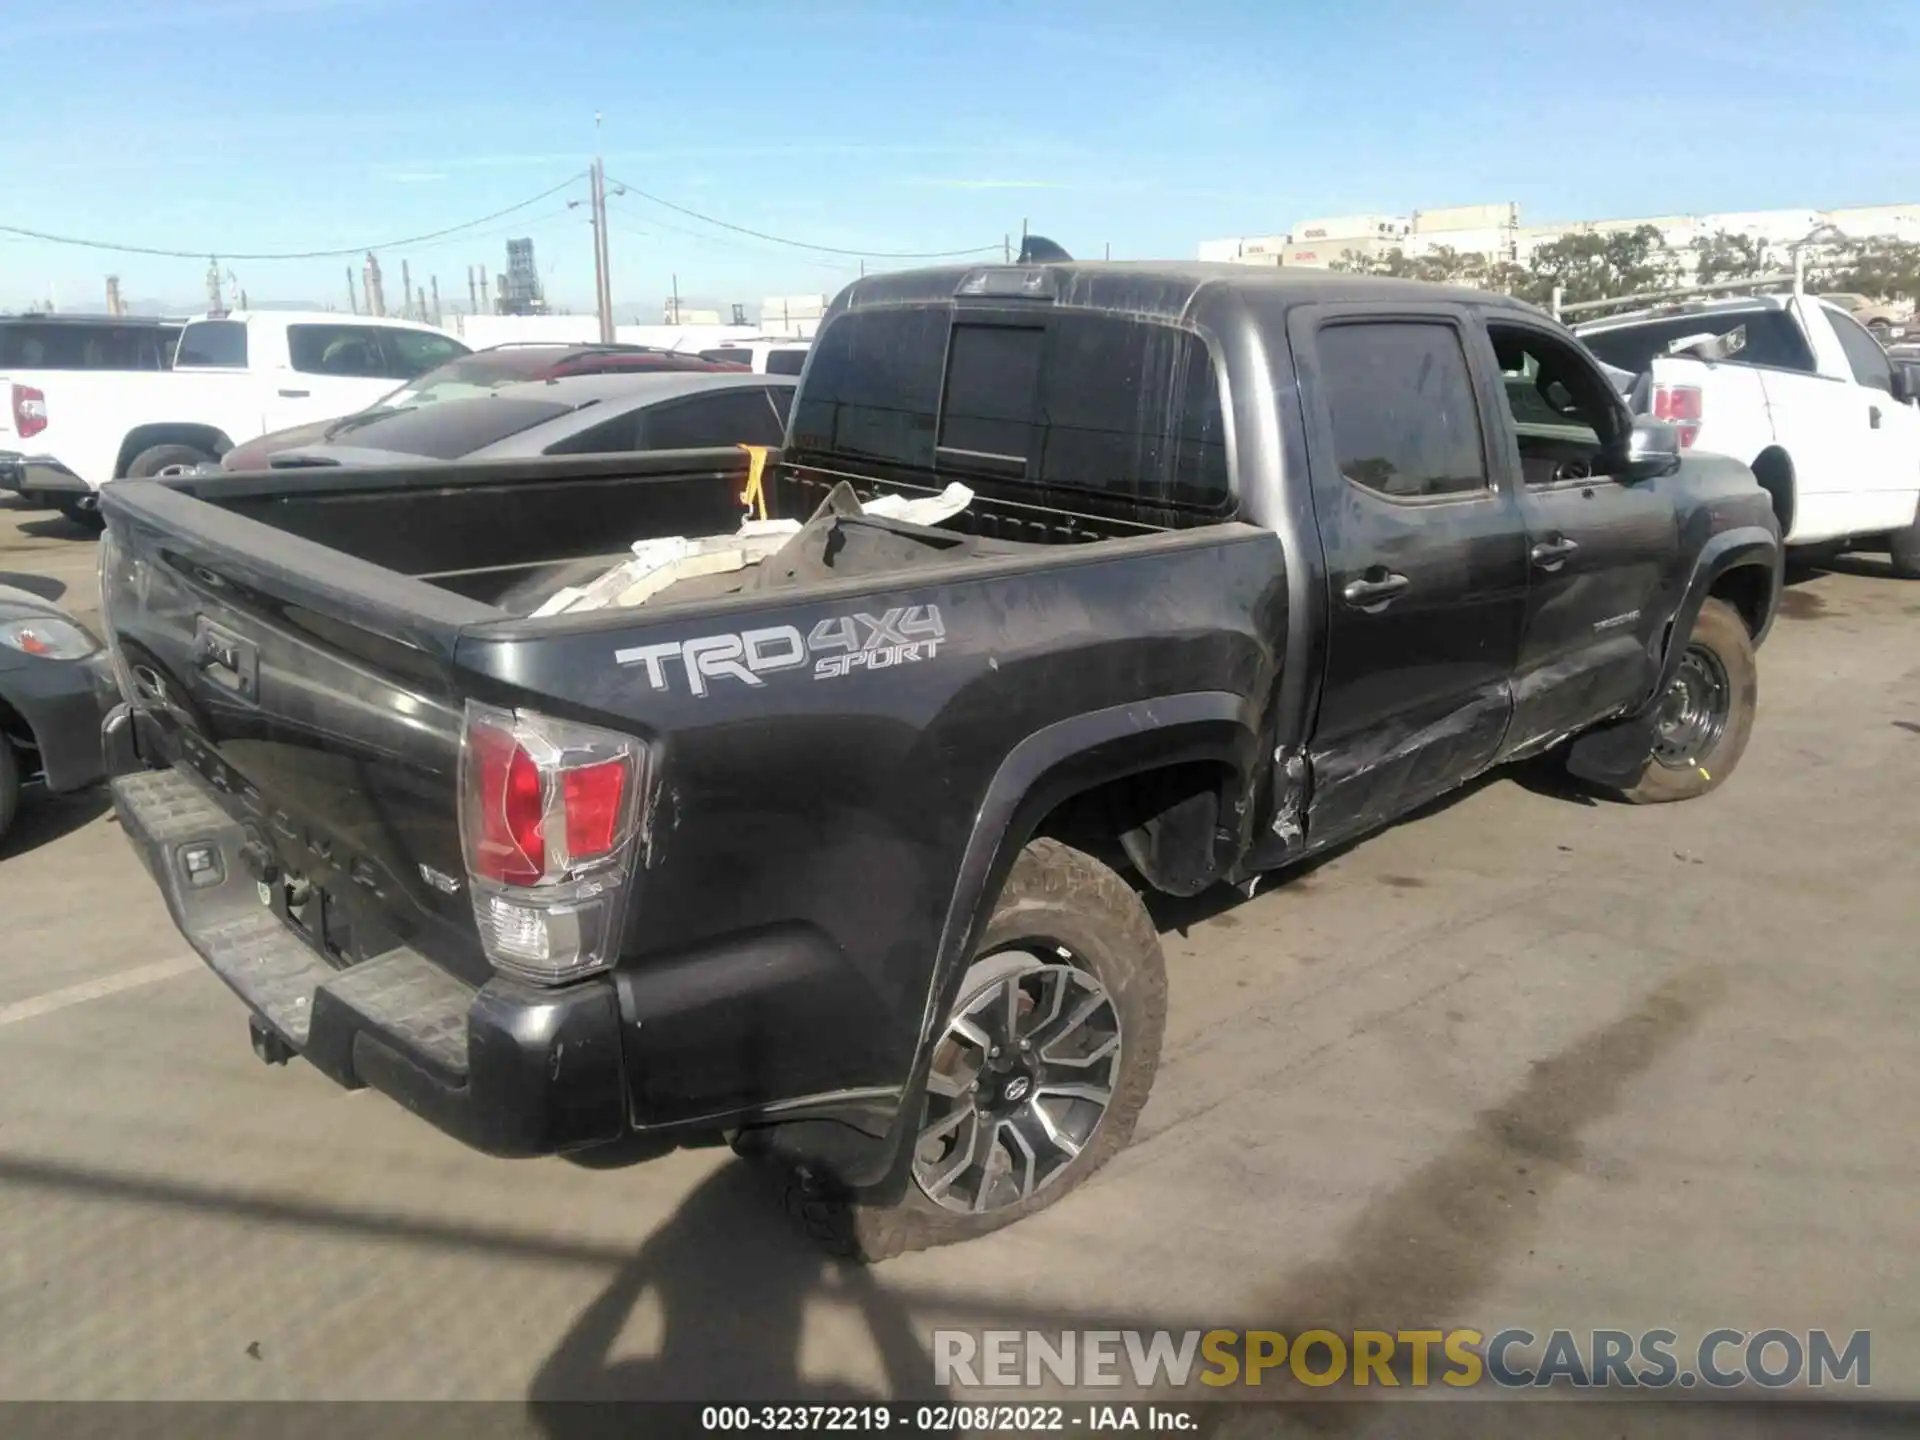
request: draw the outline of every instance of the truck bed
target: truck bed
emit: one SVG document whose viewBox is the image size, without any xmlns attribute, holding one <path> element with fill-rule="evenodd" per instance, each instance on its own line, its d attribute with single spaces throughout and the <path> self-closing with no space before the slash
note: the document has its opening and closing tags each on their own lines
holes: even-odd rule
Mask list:
<svg viewBox="0 0 1920 1440">
<path fill-rule="evenodd" d="M 194 477 L 171 482 L 172 489 L 290 537 L 480 603 L 499 614 L 527 616 L 552 592 L 627 559 L 632 541 L 678 535 L 693 537 L 732 533 L 740 523 L 747 464 L 745 453 L 730 449 L 443 467 L 290 470 L 233 476 Z M 959 539 L 981 542 L 962 551 L 1004 554 L 1014 547 L 1061 545 L 1156 533 L 1165 526 L 1134 516 L 1083 514 L 999 495 L 977 494 L 970 508 L 940 528 Z M 804 520 L 844 480 L 865 500 L 881 493 L 933 495 L 937 486 L 769 466 L 765 488 L 770 518 Z"/>
</svg>

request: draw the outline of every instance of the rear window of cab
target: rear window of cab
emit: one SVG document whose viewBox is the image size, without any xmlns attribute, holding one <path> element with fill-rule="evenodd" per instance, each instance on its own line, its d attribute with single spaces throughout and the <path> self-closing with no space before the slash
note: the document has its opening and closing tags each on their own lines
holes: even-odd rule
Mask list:
<svg viewBox="0 0 1920 1440">
<path fill-rule="evenodd" d="M 949 305 L 851 311 L 830 321 L 812 347 L 811 368 L 793 408 L 792 451 L 871 460 L 930 472 L 942 479 L 1020 481 L 1048 490 L 1089 493 L 1143 504 L 1218 513 L 1232 506 L 1219 375 L 1199 335 L 1164 323 L 1091 311 L 975 312 Z"/>
</svg>

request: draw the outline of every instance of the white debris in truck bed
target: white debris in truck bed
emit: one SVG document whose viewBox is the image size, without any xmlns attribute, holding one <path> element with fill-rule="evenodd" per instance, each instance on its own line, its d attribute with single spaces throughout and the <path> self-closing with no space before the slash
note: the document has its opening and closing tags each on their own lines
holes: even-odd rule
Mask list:
<svg viewBox="0 0 1920 1440">
<path fill-rule="evenodd" d="M 637 541 L 631 546 L 634 558 L 617 565 L 585 586 L 567 587 L 555 593 L 533 612 L 533 618 L 639 605 L 681 580 L 734 572 L 758 564 L 780 550 L 803 526 L 796 520 L 748 520 L 733 535 L 698 537 L 672 536 Z M 932 526 L 961 513 L 972 503 L 973 491 L 955 482 L 938 495 L 915 499 L 886 494 L 862 505 L 863 514 L 915 525 Z"/>
</svg>

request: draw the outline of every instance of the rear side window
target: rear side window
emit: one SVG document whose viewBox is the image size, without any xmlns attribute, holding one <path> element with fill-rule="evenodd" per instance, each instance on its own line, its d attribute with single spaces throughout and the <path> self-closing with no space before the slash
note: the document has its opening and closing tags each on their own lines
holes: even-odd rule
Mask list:
<svg viewBox="0 0 1920 1440">
<path fill-rule="evenodd" d="M 440 460 L 454 460 L 569 412 L 572 407 L 561 403 L 492 397 L 440 402 L 403 410 L 356 427 L 342 441 L 356 447 L 382 450 Z"/>
<path fill-rule="evenodd" d="M 1892 387 L 1892 372 L 1890 360 L 1882 346 L 1867 330 L 1851 317 L 1827 310 L 1826 317 L 1836 333 L 1855 380 L 1861 385 L 1890 392 Z"/>
<path fill-rule="evenodd" d="M 1455 497 L 1486 491 L 1488 482 L 1480 418 L 1467 361 L 1458 334 L 1451 326 L 1429 323 L 1388 322 L 1338 325 L 1320 332 L 1316 344 L 1320 384 L 1332 423 L 1336 465 L 1352 484 L 1398 500 Z"/>
<path fill-rule="evenodd" d="M 0 325 L 0 368 L 13 369 L 111 370 L 118 371 L 166 369 L 170 344 L 179 332 L 161 327 L 67 322 Z"/>
<path fill-rule="evenodd" d="M 644 412 L 639 421 L 637 448 L 657 450 L 704 448 L 745 444 L 778 447 L 783 437 L 786 391 L 780 391 L 778 408 L 765 389 L 755 388 L 730 390 L 669 403 Z"/>
<path fill-rule="evenodd" d="M 303 373 L 342 377 L 403 379 L 410 377 L 396 373 L 396 366 L 383 351 L 381 329 L 366 326 L 319 324 L 295 324 L 288 327 L 288 344 L 292 369 Z"/>
<path fill-rule="evenodd" d="M 1736 348 L 1730 358 L 1741 362 L 1812 373 L 1816 369 L 1813 353 L 1798 325 L 1781 309 L 1759 308 L 1750 310 L 1687 314 L 1659 318 L 1611 329 L 1591 331 L 1575 330 L 1585 346 L 1604 363 L 1639 376 L 1650 369 L 1654 359 L 1667 356 L 1671 343 L 1689 336 L 1708 334 L 1733 340 Z"/>
<path fill-rule="evenodd" d="M 182 331 L 174 364 L 175 368 L 198 367 L 245 368 L 248 362 L 248 338 L 245 323 L 221 319 L 189 323 Z"/>
<path fill-rule="evenodd" d="M 1219 387 L 1211 359 L 1200 337 L 1164 324 L 1114 315 L 1068 311 L 1036 312 L 1031 322 L 986 323 L 940 308 L 856 312 L 836 319 L 813 345 L 809 377 L 795 408 L 793 449 L 868 458 L 954 476 L 1009 479 L 1155 504 L 1218 511 L 1232 504 Z"/>
</svg>

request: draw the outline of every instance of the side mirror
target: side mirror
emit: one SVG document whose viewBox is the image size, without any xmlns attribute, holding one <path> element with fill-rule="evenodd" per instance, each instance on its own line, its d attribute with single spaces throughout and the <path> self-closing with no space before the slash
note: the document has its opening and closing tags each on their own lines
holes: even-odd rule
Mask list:
<svg viewBox="0 0 1920 1440">
<path fill-rule="evenodd" d="M 1625 466 L 1620 478 L 1628 482 L 1646 481 L 1671 474 L 1681 468 L 1682 452 L 1678 429 L 1670 422 L 1646 416 L 1635 416 L 1626 444 Z"/>
<path fill-rule="evenodd" d="M 1893 399 L 1898 402 L 1911 404 L 1920 399 L 1920 362 L 1895 360 L 1893 364 L 1890 390 Z"/>
</svg>

